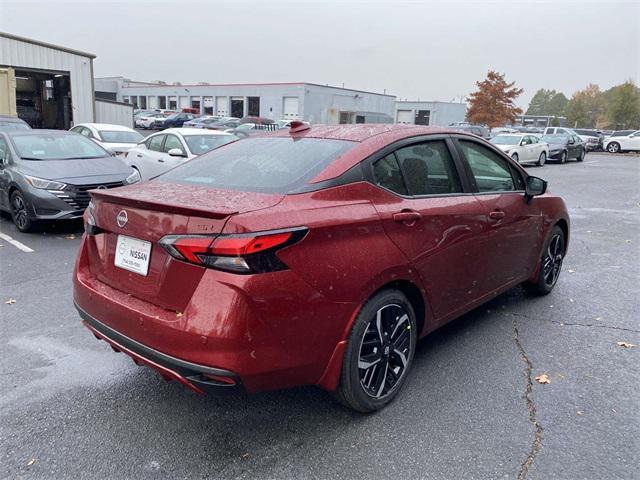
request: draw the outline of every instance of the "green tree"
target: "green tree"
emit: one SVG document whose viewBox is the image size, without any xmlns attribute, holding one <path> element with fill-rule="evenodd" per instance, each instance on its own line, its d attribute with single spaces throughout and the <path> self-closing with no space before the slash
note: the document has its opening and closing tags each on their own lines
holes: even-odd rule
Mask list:
<svg viewBox="0 0 640 480">
<path fill-rule="evenodd" d="M 640 89 L 631 81 L 627 81 L 610 89 L 604 93 L 607 105 L 606 116 L 609 124 L 613 127 L 617 129 L 636 128 L 640 127 Z"/>
<path fill-rule="evenodd" d="M 597 85 L 593 84 L 589 84 L 585 89 L 575 92 L 572 97 L 568 102 L 565 109 L 568 126 L 575 127 L 592 128 L 596 126 L 606 109 L 605 98 Z"/>
<path fill-rule="evenodd" d="M 522 113 L 522 109 L 515 105 L 515 100 L 524 90 L 514 87 L 515 82 L 508 83 L 505 79 L 505 75 L 494 71 L 489 71 L 485 80 L 476 82 L 478 90 L 469 96 L 469 107 L 467 113 L 468 120 L 474 123 L 485 124 L 491 128 L 513 123 L 518 115 Z"/>
<path fill-rule="evenodd" d="M 531 100 L 528 108 L 526 114 L 531 115 L 563 116 L 566 105 L 568 100 L 564 94 L 555 90 L 539 89 Z"/>
</svg>

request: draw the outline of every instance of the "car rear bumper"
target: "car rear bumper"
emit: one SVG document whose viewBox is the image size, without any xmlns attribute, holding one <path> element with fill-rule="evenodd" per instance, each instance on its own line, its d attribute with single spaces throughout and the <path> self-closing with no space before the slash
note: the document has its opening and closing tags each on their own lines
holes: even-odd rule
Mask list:
<svg viewBox="0 0 640 480">
<path fill-rule="evenodd" d="M 136 364 L 149 366 L 160 373 L 165 380 L 173 380 L 177 381 L 198 394 L 203 394 L 208 391 L 215 390 L 242 389 L 240 379 L 232 372 L 222 369 L 210 367 L 182 360 L 160 352 L 128 337 L 116 331 L 93 317 L 74 302 L 74 305 L 78 311 L 83 323 L 98 339 L 106 341 L 114 351 L 124 353 L 131 357 Z"/>
</svg>

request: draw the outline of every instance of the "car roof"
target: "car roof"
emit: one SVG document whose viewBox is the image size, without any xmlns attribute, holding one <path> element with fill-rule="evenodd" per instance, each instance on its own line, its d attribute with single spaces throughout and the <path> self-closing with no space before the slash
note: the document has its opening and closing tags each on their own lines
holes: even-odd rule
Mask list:
<svg viewBox="0 0 640 480">
<path fill-rule="evenodd" d="M 197 135 L 231 135 L 231 134 L 221 131 L 201 129 L 189 128 L 169 128 L 158 133 L 175 133 L 180 134 L 184 136 Z"/>
<path fill-rule="evenodd" d="M 99 130 L 125 131 L 130 131 L 134 130 L 125 126 L 113 124 L 95 123 L 80 123 L 73 126 L 75 127 L 79 126 L 92 127 Z"/>
<path fill-rule="evenodd" d="M 26 123 L 25 121 L 20 118 L 16 116 L 10 115 L 0 115 L 0 120 L 5 121 L 16 123 Z"/>
</svg>

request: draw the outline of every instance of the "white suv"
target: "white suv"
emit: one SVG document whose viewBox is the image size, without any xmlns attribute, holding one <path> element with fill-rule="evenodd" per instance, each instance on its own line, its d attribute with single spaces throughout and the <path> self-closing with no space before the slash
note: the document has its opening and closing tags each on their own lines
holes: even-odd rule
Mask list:
<svg viewBox="0 0 640 480">
<path fill-rule="evenodd" d="M 603 149 L 611 153 L 616 153 L 624 151 L 640 151 L 640 129 L 626 136 L 613 136 L 605 139 L 603 145 Z"/>
</svg>

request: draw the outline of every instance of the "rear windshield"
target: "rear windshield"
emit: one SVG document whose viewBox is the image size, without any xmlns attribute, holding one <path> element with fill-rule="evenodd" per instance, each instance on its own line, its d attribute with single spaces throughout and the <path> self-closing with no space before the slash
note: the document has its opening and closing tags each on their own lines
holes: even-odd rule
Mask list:
<svg viewBox="0 0 640 480">
<path fill-rule="evenodd" d="M 192 153 L 196 155 L 202 154 L 238 139 L 238 137 L 231 135 L 184 135 L 183 137 Z"/>
<path fill-rule="evenodd" d="M 200 156 L 160 176 L 159 180 L 231 190 L 272 193 L 286 193 L 305 184 L 339 156 L 354 146 L 356 142 L 324 139 L 295 139 L 288 137 L 255 137 L 235 142 Z"/>
<path fill-rule="evenodd" d="M 3 131 L 9 131 L 13 130 L 14 131 L 18 130 L 19 131 L 30 130 L 31 128 L 28 124 L 19 122 L 12 122 L 0 121 L 0 130 Z"/>
<path fill-rule="evenodd" d="M 523 138 L 519 136 L 505 135 L 499 135 L 491 139 L 491 143 L 493 143 L 497 145 L 517 145 L 520 141 Z"/>
<path fill-rule="evenodd" d="M 140 142 L 144 137 L 140 133 L 133 131 L 134 132 L 122 131 L 116 131 L 100 130 L 99 133 L 104 142 L 109 143 L 125 143 L 136 144 Z"/>
</svg>

